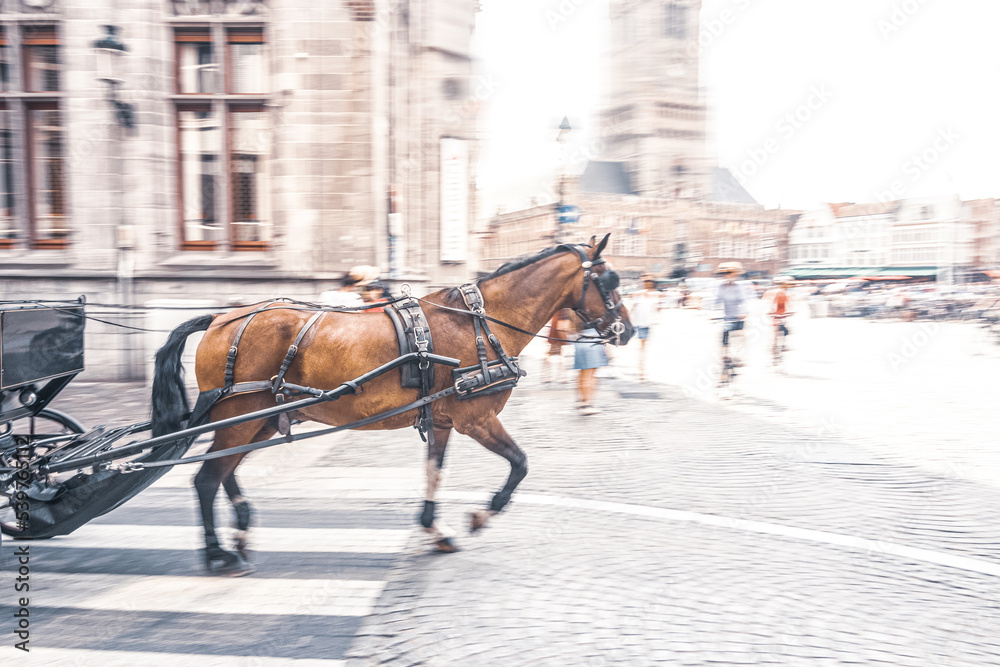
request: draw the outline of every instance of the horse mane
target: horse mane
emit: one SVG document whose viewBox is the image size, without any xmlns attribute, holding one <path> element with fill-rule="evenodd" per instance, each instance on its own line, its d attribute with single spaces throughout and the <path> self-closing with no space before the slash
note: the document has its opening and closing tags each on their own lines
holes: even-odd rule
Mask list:
<svg viewBox="0 0 1000 667">
<path fill-rule="evenodd" d="M 561 245 L 547 248 L 536 254 L 519 258 L 506 263 L 493 272 L 477 280 L 477 283 L 482 283 L 520 269 L 558 253 L 562 252 L 566 252 L 570 249 L 565 245 Z"/>
</svg>

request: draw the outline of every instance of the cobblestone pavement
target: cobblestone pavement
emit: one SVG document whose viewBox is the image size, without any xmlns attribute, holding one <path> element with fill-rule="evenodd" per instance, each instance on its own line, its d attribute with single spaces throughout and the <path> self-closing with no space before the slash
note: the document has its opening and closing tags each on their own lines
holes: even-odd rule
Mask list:
<svg viewBox="0 0 1000 667">
<path fill-rule="evenodd" d="M 542 385 L 533 373 L 517 391 L 501 418 L 529 456 L 529 473 L 508 509 L 477 536 L 461 535 L 459 554 L 430 554 L 424 535 L 413 529 L 407 547 L 394 561 L 383 593 L 344 656 L 349 665 L 508 665 L 785 664 L 1000 665 L 1000 492 L 993 488 L 903 464 L 814 429 L 799 430 L 686 395 L 681 389 L 664 385 L 635 386 L 620 380 L 604 380 L 599 395 L 602 413 L 588 418 L 576 415 L 569 385 Z M 480 505 L 507 475 L 507 464 L 464 436 L 454 436 L 449 449 L 441 513 L 451 526 L 465 526 L 465 512 Z M 335 470 L 362 470 L 377 480 L 378 470 L 421 469 L 422 443 L 409 431 L 350 433 L 314 461 Z M 416 513 L 420 488 L 382 488 L 363 494 L 370 501 L 396 500 Z M 89 424 L 94 390 L 70 387 L 65 408 Z M 267 484 L 246 483 L 250 497 L 268 497 Z M 336 496 L 327 496 L 329 512 L 337 511 Z"/>
</svg>

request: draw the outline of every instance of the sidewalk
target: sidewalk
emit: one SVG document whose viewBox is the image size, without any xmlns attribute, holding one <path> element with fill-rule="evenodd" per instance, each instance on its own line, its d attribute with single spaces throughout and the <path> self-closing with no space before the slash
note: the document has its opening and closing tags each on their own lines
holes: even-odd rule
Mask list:
<svg viewBox="0 0 1000 667">
<path fill-rule="evenodd" d="M 603 380 L 599 396 L 602 414 L 584 418 L 574 413 L 572 385 L 542 385 L 530 373 L 500 417 L 528 455 L 529 473 L 508 509 L 476 537 L 465 532 L 467 510 L 482 504 L 507 476 L 507 464 L 464 436 L 452 437 L 446 464 L 449 473 L 440 502 L 444 520 L 459 530 L 460 553 L 443 555 L 427 552 L 424 535 L 414 529 L 407 552 L 399 559 L 372 616 L 364 622 L 348 656 L 350 665 L 510 665 L 783 664 L 1000 665 L 1000 494 L 994 489 L 882 460 L 860 448 L 819 433 L 796 432 L 717 405 L 701 402 L 672 387 Z M 54 405 L 87 423 L 138 421 L 146 416 L 147 392 L 136 385 L 71 385 Z M 414 433 L 357 432 L 322 459 L 325 466 L 387 465 L 414 457 Z"/>
</svg>

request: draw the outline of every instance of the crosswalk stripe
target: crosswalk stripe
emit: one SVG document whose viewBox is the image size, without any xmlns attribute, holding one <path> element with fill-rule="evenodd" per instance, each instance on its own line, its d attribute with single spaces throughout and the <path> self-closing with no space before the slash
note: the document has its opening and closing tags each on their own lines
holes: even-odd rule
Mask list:
<svg viewBox="0 0 1000 667">
<path fill-rule="evenodd" d="M 297 616 L 301 615 L 326 616 L 364 616 L 370 614 L 385 585 L 384 581 L 332 579 L 255 579 L 250 582 L 245 580 L 209 577 L 71 574 L 47 573 L 38 583 L 32 582 L 32 605 L 39 607 L 67 607 L 92 610 L 131 612 L 141 611 L 204 614 L 240 614 Z"/>
<path fill-rule="evenodd" d="M 83 649 L 32 648 L 29 654 L 9 646 L 5 646 L 0 649 L 0 664 L 11 665 L 15 664 L 25 667 L 37 667 L 55 665 L 63 667 L 88 667 L 95 664 L 104 667 L 132 667 L 139 665 L 146 667 L 188 667 L 193 664 L 202 667 L 344 667 L 347 661 L 341 660 L 281 658 L 271 657 L 143 652 L 111 651 Z"/>
<path fill-rule="evenodd" d="M 411 530 L 395 529 L 348 529 L 255 527 L 250 530 L 255 550 L 274 552 L 382 553 L 402 553 Z M 89 524 L 66 536 L 55 538 L 46 542 L 43 548 L 80 548 L 129 549 L 138 548 L 156 550 L 200 549 L 205 545 L 201 526 L 132 525 L 128 524 Z"/>
<path fill-rule="evenodd" d="M 313 486 L 329 491 L 358 490 L 371 490 L 422 489 L 426 483 L 421 471 L 413 468 L 343 467 L 319 467 L 308 470 L 308 478 Z M 303 480 L 301 474 L 284 477 L 277 475 L 272 468 L 248 465 L 238 468 L 238 477 L 248 496 L 255 495 L 258 491 L 280 489 L 303 490 Z M 185 473 L 166 474 L 150 488 L 192 488 L 193 470 Z"/>
</svg>

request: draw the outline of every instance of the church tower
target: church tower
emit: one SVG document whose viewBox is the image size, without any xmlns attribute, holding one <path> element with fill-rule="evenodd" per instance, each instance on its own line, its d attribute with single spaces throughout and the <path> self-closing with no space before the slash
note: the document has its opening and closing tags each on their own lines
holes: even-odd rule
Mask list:
<svg viewBox="0 0 1000 667">
<path fill-rule="evenodd" d="M 605 142 L 603 160 L 622 162 L 630 177 L 633 190 L 641 196 L 679 198 L 705 198 L 708 194 L 711 170 L 706 155 L 706 106 L 699 96 L 699 16 L 702 0 L 610 0 L 611 40 L 608 98 L 601 116 L 602 136 Z"/>
</svg>

